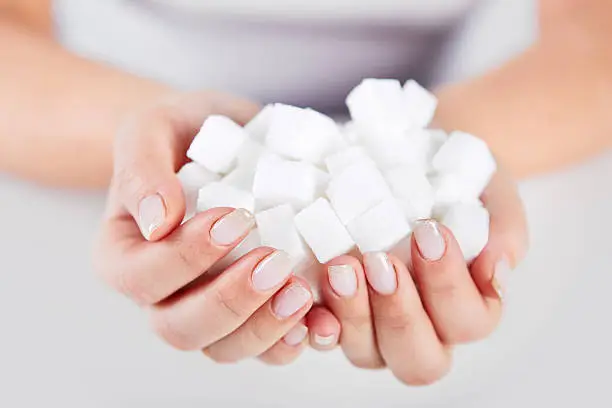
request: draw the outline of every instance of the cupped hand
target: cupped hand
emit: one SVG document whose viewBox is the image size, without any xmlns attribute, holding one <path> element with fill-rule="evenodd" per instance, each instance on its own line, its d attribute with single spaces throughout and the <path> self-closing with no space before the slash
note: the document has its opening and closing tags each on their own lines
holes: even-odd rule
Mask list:
<svg viewBox="0 0 612 408">
<path fill-rule="evenodd" d="M 186 162 L 185 153 L 191 141 L 208 115 L 222 114 L 243 125 L 260 110 L 256 104 L 229 96 L 210 92 L 179 96 L 159 103 L 129 119 L 118 134 L 114 148 L 114 173 L 109 193 L 107 209 L 96 251 L 95 265 L 101 276 L 113 287 L 149 311 L 153 328 L 167 343 L 180 350 L 203 350 L 206 355 L 218 362 L 233 362 L 257 356 L 270 363 L 277 364 L 287 363 L 297 357 L 302 349 L 308 331 L 302 321 L 312 304 L 312 293 L 306 282 L 292 275 L 290 258 L 285 253 L 264 247 L 252 251 L 217 276 L 207 276 L 208 271 L 246 236 L 254 224 L 253 216 L 243 209 L 217 208 L 201 213 L 183 224 L 185 202 L 180 182 L 174 173 Z"/>
<path fill-rule="evenodd" d="M 308 316 L 312 347 L 325 350 L 334 347 L 337 338 L 347 358 L 357 367 L 368 368 L 388 367 L 399 380 L 409 385 L 421 385 L 433 383 L 443 377 L 451 366 L 452 346 L 484 339 L 494 330 L 500 319 L 505 282 L 512 270 L 523 257 L 528 247 L 527 227 L 523 207 L 514 183 L 508 175 L 500 171 L 495 175 L 481 199 L 491 215 L 489 241 L 486 247 L 470 265 L 466 264 L 460 248 L 451 231 L 433 220 L 424 220 L 417 223 L 410 239 L 411 255 L 407 265 L 396 256 L 383 253 L 368 253 L 360 260 L 351 256 L 342 256 L 330 262 L 321 288 L 324 304 L 329 310 L 313 309 Z"/>
</svg>

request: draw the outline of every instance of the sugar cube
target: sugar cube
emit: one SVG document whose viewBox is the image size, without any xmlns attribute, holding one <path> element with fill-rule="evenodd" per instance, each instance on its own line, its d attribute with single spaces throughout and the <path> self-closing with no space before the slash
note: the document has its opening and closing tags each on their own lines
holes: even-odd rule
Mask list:
<svg viewBox="0 0 612 408">
<path fill-rule="evenodd" d="M 489 236 L 490 216 L 487 210 L 480 205 L 473 203 L 461 203 L 450 206 L 443 216 L 441 222 L 452 231 L 464 255 L 466 261 L 470 262 L 478 256 L 488 243 Z"/>
<path fill-rule="evenodd" d="M 438 101 L 436 97 L 426 89 L 413 80 L 408 80 L 403 87 L 407 106 L 406 113 L 415 127 L 419 128 L 423 128 L 427 127 L 433 118 L 437 107 Z"/>
<path fill-rule="evenodd" d="M 272 247 L 287 252 L 291 257 L 295 265 L 305 262 L 309 256 L 309 251 L 299 234 L 294 223 L 295 214 L 291 206 L 287 204 L 283 204 L 278 206 L 256 214 L 255 217 L 261 240 L 262 245 Z"/>
<path fill-rule="evenodd" d="M 485 173 L 490 176 L 496 171 L 496 163 L 494 158 L 486 143 L 483 140 L 465 132 L 456 131 L 451 133 L 448 139 L 440 149 L 433 159 L 433 167 L 438 172 L 462 172 L 470 170 L 473 172 Z"/>
<path fill-rule="evenodd" d="M 434 203 L 434 191 L 429 181 L 421 169 L 410 166 L 402 166 L 391 170 L 385 173 L 385 177 L 390 187 L 393 194 L 397 199 L 399 204 L 403 211 L 406 218 L 409 222 L 413 222 L 419 219 L 425 219 L 430 217 Z"/>
<path fill-rule="evenodd" d="M 363 161 L 373 161 L 362 146 L 352 146 L 328 156 L 325 160 L 325 163 L 329 173 L 332 177 L 341 173 L 346 168 L 355 163 Z"/>
<path fill-rule="evenodd" d="M 405 218 L 402 210 L 395 200 L 391 199 L 387 199 L 356 218 L 347 225 L 348 230 L 361 252 L 364 253 L 378 251 L 388 251 L 411 232 L 411 228 Z"/>
<path fill-rule="evenodd" d="M 242 208 L 254 213 L 255 206 L 255 202 L 254 198 L 250 192 L 243 190 L 222 182 L 216 182 L 209 184 L 199 190 L 197 206 L 198 211 L 205 211 L 212 208 L 223 207 Z"/>
<path fill-rule="evenodd" d="M 364 137 L 371 137 L 384 136 L 403 132 L 413 126 L 408 115 L 405 94 L 398 80 L 391 79 L 364 79 L 359 85 L 350 92 L 346 100 L 346 104 L 360 135 Z"/>
<path fill-rule="evenodd" d="M 194 162 L 190 162 L 186 164 L 178 171 L 177 176 L 182 186 L 186 204 L 186 218 L 190 218 L 196 211 L 198 193 L 200 188 L 208 184 L 219 180 L 219 176 Z"/>
<path fill-rule="evenodd" d="M 346 225 L 355 218 L 385 199 L 391 196 L 391 192 L 383 176 L 377 168 L 369 162 L 363 161 L 354 164 L 346 168 L 339 174 L 331 178 L 326 194 L 329 199 L 332 206 L 344 225 Z"/>
<path fill-rule="evenodd" d="M 266 137 L 266 145 L 274 152 L 280 155 L 294 160 L 305 161 L 316 164 L 321 164 L 325 156 L 337 149 L 342 142 L 342 138 L 339 128 L 332 119 L 311 109 L 304 109 L 287 105 L 277 104 L 274 109 L 269 130 Z"/>
<path fill-rule="evenodd" d="M 261 241 L 258 230 L 255 228 L 235 247 L 224 257 L 213 266 L 211 273 L 216 273 L 221 272 L 239 259 L 253 250 L 261 246 Z"/>
<path fill-rule="evenodd" d="M 251 167 L 254 169 L 260 158 L 264 155 L 268 153 L 267 149 L 262 145 L 250 139 L 246 139 L 240 149 L 238 154 L 237 159 L 238 166 L 246 166 Z"/>
<path fill-rule="evenodd" d="M 373 138 L 366 140 L 363 144 L 371 158 L 375 161 L 379 168 L 383 169 L 387 169 L 406 164 L 415 164 L 415 157 L 420 158 L 424 154 L 415 150 L 420 146 L 411 143 L 404 133 L 389 135 L 384 138 L 377 139 Z"/>
<path fill-rule="evenodd" d="M 327 200 L 323 198 L 320 198 L 296 215 L 295 224 L 301 235 L 313 251 L 317 259 L 321 263 L 326 263 L 336 257 L 349 252 L 355 246 L 354 242 L 349 234 Z"/>
<path fill-rule="evenodd" d="M 257 204 L 257 209 L 264 209 L 283 204 L 289 204 L 298 210 L 313 202 L 321 189 L 322 177 L 320 170 L 307 163 L 285 160 L 275 155 L 266 155 L 260 159 L 255 172 L 253 191 Z"/>
<path fill-rule="evenodd" d="M 228 118 L 220 115 L 213 115 L 208 117 L 197 134 L 187 152 L 187 157 L 215 173 L 225 174 L 231 170 L 235 165 L 238 154 L 243 143 L 248 137 L 243 128 Z"/>
<path fill-rule="evenodd" d="M 244 191 L 252 191 L 254 179 L 255 172 L 255 168 L 247 165 L 239 165 L 235 169 L 222 179 L 222 183 L 228 184 Z"/>
<path fill-rule="evenodd" d="M 249 135 L 251 139 L 260 143 L 264 143 L 267 132 L 268 132 L 274 109 L 274 105 L 269 104 L 265 106 L 250 122 L 245 125 L 244 129 Z"/>
</svg>

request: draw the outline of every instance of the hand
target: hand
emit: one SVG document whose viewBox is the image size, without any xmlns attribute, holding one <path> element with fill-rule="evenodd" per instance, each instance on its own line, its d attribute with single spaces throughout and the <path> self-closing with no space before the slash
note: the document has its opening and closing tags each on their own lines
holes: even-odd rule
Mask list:
<svg viewBox="0 0 612 408">
<path fill-rule="evenodd" d="M 495 176 L 482 198 L 491 215 L 489 244 L 468 268 L 453 234 L 443 226 L 431 220 L 419 222 L 411 239 L 411 264 L 409 268 L 395 256 L 381 253 L 366 254 L 362 262 L 352 256 L 342 256 L 331 261 L 327 266 L 328 273 L 322 281 L 322 294 L 325 304 L 341 325 L 340 343 L 345 354 L 354 365 L 364 368 L 377 368 L 387 366 L 399 380 L 411 385 L 431 384 L 441 378 L 450 369 L 452 346 L 482 339 L 492 332 L 500 319 L 502 308 L 503 285 L 508 273 L 524 257 L 528 244 L 526 221 L 522 205 L 514 185 L 507 175 L 500 172 Z M 313 309 L 308 318 L 310 331 L 330 339 L 324 346 L 312 335 L 313 347 L 321 349 L 333 347 L 340 331 L 338 325 L 329 314 Z"/>
<path fill-rule="evenodd" d="M 96 252 L 96 266 L 103 278 L 116 289 L 149 310 L 154 330 L 169 344 L 180 350 L 202 350 L 212 359 L 219 362 L 232 362 L 256 356 L 273 363 L 286 363 L 299 355 L 306 329 L 301 320 L 312 305 L 312 292 L 304 281 L 293 276 L 288 255 L 270 248 L 258 248 L 242 258 L 215 277 L 207 277 L 206 272 L 242 240 L 254 225 L 253 215 L 243 210 L 217 208 L 201 213 L 181 225 L 186 210 L 183 193 L 175 172 L 185 161 L 185 152 L 206 117 L 211 114 L 227 115 L 242 125 L 257 113 L 259 106 L 243 100 L 214 93 L 198 93 L 163 102 L 130 119 L 118 134 L 114 154 L 114 174 L 110 189 L 107 210 Z"/>
</svg>

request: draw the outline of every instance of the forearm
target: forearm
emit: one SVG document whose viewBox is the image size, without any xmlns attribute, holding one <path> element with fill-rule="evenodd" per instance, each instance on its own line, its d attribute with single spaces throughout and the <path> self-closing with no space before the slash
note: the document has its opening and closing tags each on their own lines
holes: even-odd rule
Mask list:
<svg viewBox="0 0 612 408">
<path fill-rule="evenodd" d="M 577 162 L 600 152 L 612 146 L 612 119 L 608 110 L 612 103 L 612 65 L 604 42 L 599 42 L 596 38 L 608 38 L 605 33 L 577 29 L 578 25 L 569 21 L 556 32 L 546 32 L 542 39 L 530 49 L 506 65 L 481 77 L 462 83 L 439 89 L 440 106 L 436 121 L 443 127 L 470 131 L 486 139 L 501 161 L 511 168 L 512 172 L 519 177 L 552 170 Z"/>
<path fill-rule="evenodd" d="M 112 170 L 111 148 L 114 134 L 125 115 L 141 108 L 171 91 L 166 87 L 72 55 L 50 40 L 7 22 L 0 20 L 0 171 L 8 172 L 46 184 L 76 187 L 102 187 L 108 183 Z"/>
</svg>

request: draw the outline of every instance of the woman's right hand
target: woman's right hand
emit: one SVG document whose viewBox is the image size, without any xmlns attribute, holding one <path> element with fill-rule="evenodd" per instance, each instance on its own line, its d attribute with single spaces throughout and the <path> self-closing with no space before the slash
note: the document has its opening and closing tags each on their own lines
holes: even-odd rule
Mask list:
<svg viewBox="0 0 612 408">
<path fill-rule="evenodd" d="M 185 152 L 207 115 L 223 114 L 243 125 L 259 111 L 257 104 L 225 95 L 210 92 L 185 95 L 156 105 L 132 117 L 118 133 L 114 150 L 114 173 L 109 193 L 107 209 L 96 253 L 96 268 L 110 285 L 150 311 L 153 328 L 169 345 L 182 350 L 201 350 L 216 362 L 233 362 L 256 356 L 269 363 L 277 364 L 288 363 L 297 357 L 307 341 L 307 329 L 301 321 L 313 304 L 312 292 L 306 282 L 293 276 L 289 259 L 285 253 L 264 247 L 256 249 L 213 278 L 206 278 L 206 272 L 242 240 L 254 225 L 253 216 L 243 209 L 216 208 L 199 214 L 181 226 L 185 211 L 185 202 L 181 186 L 175 173 L 186 160 Z"/>
</svg>

